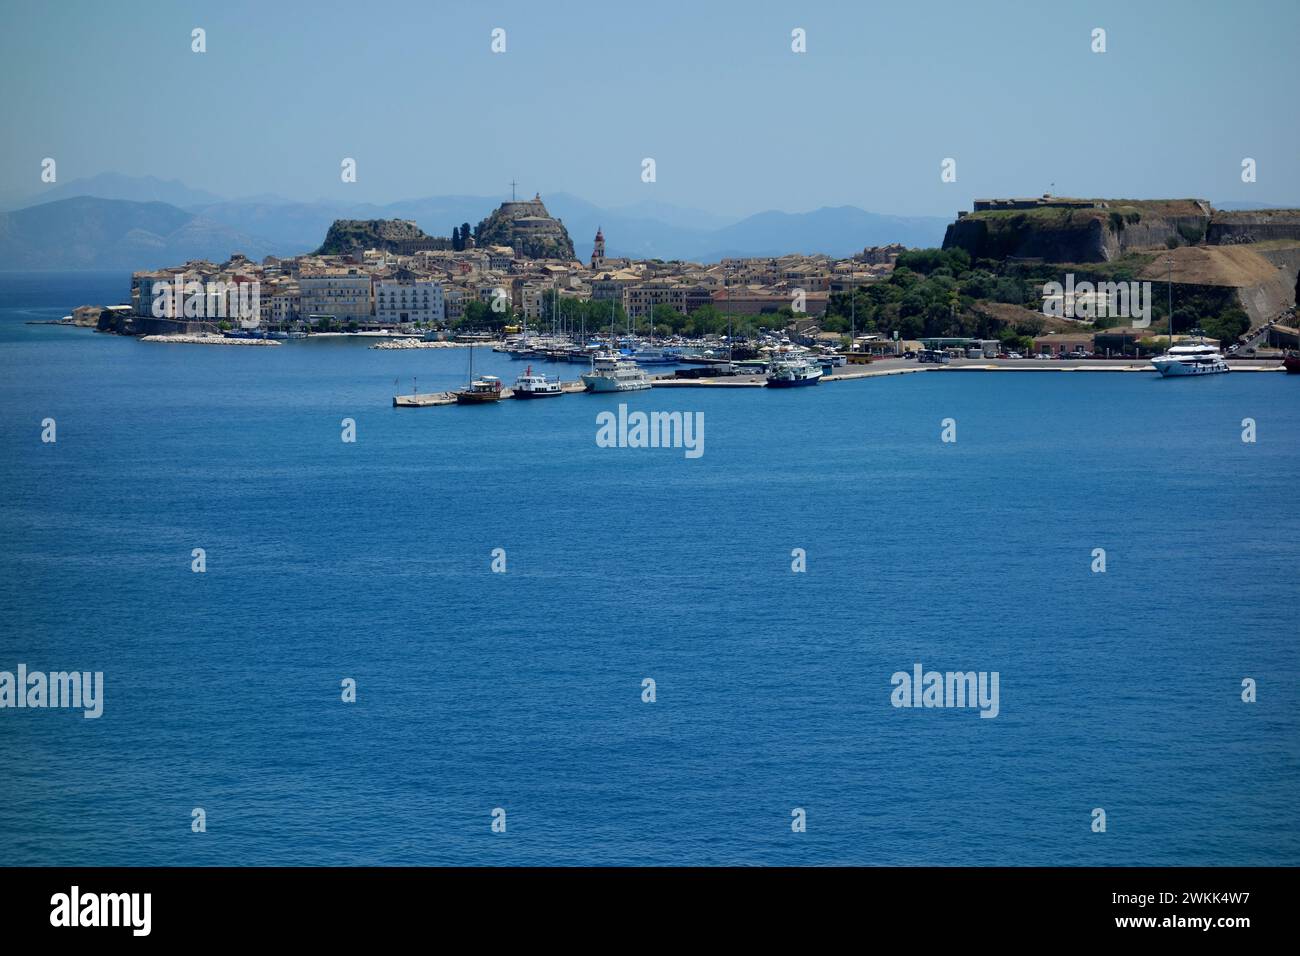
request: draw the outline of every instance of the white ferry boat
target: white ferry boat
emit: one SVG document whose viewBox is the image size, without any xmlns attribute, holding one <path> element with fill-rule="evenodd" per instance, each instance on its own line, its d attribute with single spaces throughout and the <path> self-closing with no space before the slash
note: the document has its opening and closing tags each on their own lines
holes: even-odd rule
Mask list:
<svg viewBox="0 0 1300 956">
<path fill-rule="evenodd" d="M 1194 344 L 1176 345 L 1168 349 L 1166 353 L 1153 359 L 1152 364 L 1162 376 L 1169 377 L 1212 374 L 1230 372 L 1229 366 L 1217 347 L 1200 342 Z"/>
<path fill-rule="evenodd" d="M 820 365 L 802 358 L 775 360 L 766 378 L 767 387 L 795 387 L 817 385 L 824 372 Z"/>
<path fill-rule="evenodd" d="M 519 399 L 532 399 L 559 396 L 563 394 L 562 383 L 557 379 L 548 379 L 545 375 L 534 374 L 530 364 L 525 372 L 516 379 L 512 392 L 512 398 Z"/>
<path fill-rule="evenodd" d="M 593 356 L 591 371 L 579 376 L 588 392 L 616 392 L 645 389 L 652 387 L 647 373 L 634 362 L 625 360 L 617 353 L 605 352 Z"/>
</svg>

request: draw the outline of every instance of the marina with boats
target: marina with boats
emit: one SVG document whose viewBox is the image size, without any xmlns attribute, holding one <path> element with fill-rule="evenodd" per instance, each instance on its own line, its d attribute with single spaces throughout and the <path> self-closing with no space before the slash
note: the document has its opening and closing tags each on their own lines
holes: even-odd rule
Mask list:
<svg viewBox="0 0 1300 956">
<path fill-rule="evenodd" d="M 870 356 L 802 346 L 775 337 L 748 351 L 755 356 L 731 361 L 729 342 L 673 342 L 655 345 L 652 359 L 646 355 L 650 345 L 633 337 L 594 337 L 580 344 L 559 336 L 515 336 L 497 342 L 490 351 L 513 360 L 532 359 L 507 387 L 508 376 L 474 375 L 474 352 L 485 346 L 467 345 L 469 374 L 463 387 L 451 391 L 397 394 L 391 399 L 394 407 L 495 404 L 505 399 L 531 400 L 580 393 L 617 393 L 658 388 L 792 388 L 921 372 L 1123 372 L 1171 377 L 1196 376 L 1229 371 L 1254 372 L 1300 372 L 1300 352 L 1288 352 L 1283 363 L 1228 362 L 1215 346 L 1201 342 L 1178 344 L 1164 354 L 1148 360 L 1086 358 L 1045 361 L 1039 358 L 979 359 L 956 357 L 939 350 L 922 350 L 911 355 Z M 572 380 L 539 371 L 538 362 L 544 365 L 586 365 Z M 672 363 L 662 361 L 661 355 L 672 356 Z"/>
</svg>

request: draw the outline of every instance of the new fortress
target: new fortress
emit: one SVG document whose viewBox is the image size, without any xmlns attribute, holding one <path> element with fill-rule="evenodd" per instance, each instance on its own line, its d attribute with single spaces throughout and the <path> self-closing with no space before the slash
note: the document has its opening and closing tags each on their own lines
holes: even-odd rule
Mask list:
<svg viewBox="0 0 1300 956">
<path fill-rule="evenodd" d="M 1083 267 L 1072 271 L 1101 281 L 1118 278 L 1175 282 L 1190 292 L 1207 293 L 1240 307 L 1249 317 L 1252 325 L 1269 321 L 1295 305 L 1297 274 L 1300 269 L 1300 210 L 1215 211 L 1206 200 L 1135 200 L 1077 199 L 1045 195 L 1037 198 L 976 200 L 972 213 L 961 212 L 945 233 L 944 249 L 963 249 L 975 260 L 990 260 L 1031 271 L 1038 265 L 1071 264 Z"/>
</svg>

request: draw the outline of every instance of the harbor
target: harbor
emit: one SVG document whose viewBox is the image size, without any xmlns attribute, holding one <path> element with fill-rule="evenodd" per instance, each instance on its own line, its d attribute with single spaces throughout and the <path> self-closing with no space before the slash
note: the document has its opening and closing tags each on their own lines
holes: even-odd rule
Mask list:
<svg viewBox="0 0 1300 956">
<path fill-rule="evenodd" d="M 1143 373 L 1156 378 L 1160 377 L 1155 367 L 1148 361 L 1129 361 L 1109 359 L 1058 359 L 1054 360 L 1022 359 L 984 361 L 971 359 L 954 359 L 950 364 L 919 364 L 914 360 L 899 358 L 873 360 L 868 366 L 843 367 L 820 375 L 819 383 L 833 383 L 923 373 L 1023 372 L 1028 373 Z M 696 375 L 681 377 L 674 373 L 662 373 L 647 377 L 649 388 L 688 389 L 745 389 L 770 387 L 766 374 Z M 397 394 L 392 399 L 393 408 L 435 407 L 458 404 L 455 390 L 434 392 Z M 1231 372 L 1286 373 L 1281 363 L 1235 360 L 1228 363 Z M 560 382 L 560 390 L 564 395 L 591 391 L 579 380 Z M 513 388 L 501 388 L 500 399 L 514 398 Z"/>
</svg>

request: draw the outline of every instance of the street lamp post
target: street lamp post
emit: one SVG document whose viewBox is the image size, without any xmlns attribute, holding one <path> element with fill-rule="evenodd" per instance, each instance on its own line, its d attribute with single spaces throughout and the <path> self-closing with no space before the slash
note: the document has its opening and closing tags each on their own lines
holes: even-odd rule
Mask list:
<svg viewBox="0 0 1300 956">
<path fill-rule="evenodd" d="M 1167 275 L 1168 313 L 1168 347 L 1172 349 L 1173 327 L 1172 296 L 1172 274 L 1173 260 L 1172 256 L 1167 256 L 1166 261 L 1168 268 Z"/>
</svg>

